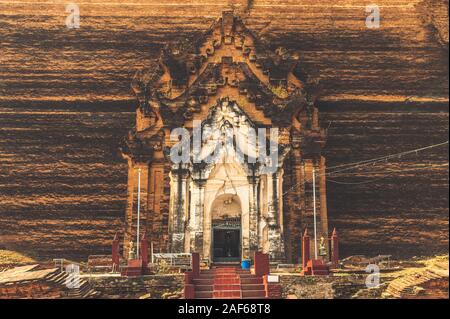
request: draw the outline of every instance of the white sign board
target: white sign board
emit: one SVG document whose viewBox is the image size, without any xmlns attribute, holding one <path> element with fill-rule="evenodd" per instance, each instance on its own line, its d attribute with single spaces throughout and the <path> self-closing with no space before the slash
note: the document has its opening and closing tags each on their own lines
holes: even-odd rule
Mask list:
<svg viewBox="0 0 450 319">
<path fill-rule="evenodd" d="M 267 280 L 270 283 L 278 283 L 279 281 L 279 276 L 277 275 L 268 275 Z"/>
</svg>

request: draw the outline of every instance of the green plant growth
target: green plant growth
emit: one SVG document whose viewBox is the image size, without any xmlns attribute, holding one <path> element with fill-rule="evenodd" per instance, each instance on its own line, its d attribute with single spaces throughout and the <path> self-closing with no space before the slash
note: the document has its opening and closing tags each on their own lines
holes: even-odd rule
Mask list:
<svg viewBox="0 0 450 319">
<path fill-rule="evenodd" d="M 315 278 L 312 276 L 305 276 L 305 283 L 308 284 L 315 284 L 316 282 Z"/>
<path fill-rule="evenodd" d="M 170 273 L 171 268 L 169 264 L 168 264 L 166 260 L 162 260 L 158 262 L 155 271 L 156 269 L 156 273 L 161 274 L 166 274 Z"/>
</svg>

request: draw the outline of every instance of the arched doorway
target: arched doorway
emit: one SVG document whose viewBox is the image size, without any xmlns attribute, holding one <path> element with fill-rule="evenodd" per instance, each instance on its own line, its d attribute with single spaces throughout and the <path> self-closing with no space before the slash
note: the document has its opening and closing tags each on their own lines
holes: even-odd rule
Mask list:
<svg viewBox="0 0 450 319">
<path fill-rule="evenodd" d="M 217 197 L 214 201 L 211 208 L 212 218 L 212 222 L 211 237 L 212 241 L 211 246 L 211 254 L 213 262 L 239 262 L 241 259 L 241 240 L 242 236 L 241 217 L 241 204 L 238 196 L 231 194 L 224 194 Z"/>
</svg>

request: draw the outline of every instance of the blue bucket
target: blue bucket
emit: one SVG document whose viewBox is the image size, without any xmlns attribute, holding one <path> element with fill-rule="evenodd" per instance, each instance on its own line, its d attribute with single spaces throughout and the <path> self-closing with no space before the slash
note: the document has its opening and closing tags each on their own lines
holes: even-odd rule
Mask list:
<svg viewBox="0 0 450 319">
<path fill-rule="evenodd" d="M 242 269 L 246 270 L 250 269 L 250 260 L 243 260 L 241 263 L 241 265 Z"/>
</svg>

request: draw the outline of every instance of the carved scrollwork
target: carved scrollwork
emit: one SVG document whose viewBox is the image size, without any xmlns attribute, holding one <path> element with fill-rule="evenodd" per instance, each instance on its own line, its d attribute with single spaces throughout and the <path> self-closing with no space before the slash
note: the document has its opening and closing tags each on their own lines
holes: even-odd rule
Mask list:
<svg viewBox="0 0 450 319">
<path fill-rule="evenodd" d="M 205 52 L 210 56 L 212 56 L 214 54 L 215 50 L 213 46 L 209 46 L 211 47 L 206 48 Z"/>
</svg>

